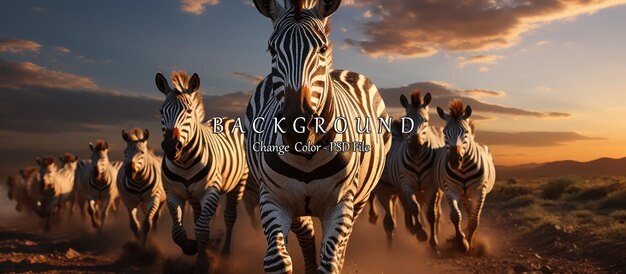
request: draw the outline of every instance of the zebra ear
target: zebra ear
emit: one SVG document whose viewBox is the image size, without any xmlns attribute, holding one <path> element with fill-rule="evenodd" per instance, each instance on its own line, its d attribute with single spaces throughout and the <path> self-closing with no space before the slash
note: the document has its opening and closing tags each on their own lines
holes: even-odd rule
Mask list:
<svg viewBox="0 0 626 274">
<path fill-rule="evenodd" d="M 121 134 L 122 136 L 124 141 L 128 142 L 130 141 L 130 137 L 127 132 L 124 131 L 126 130 L 122 130 Z"/>
<path fill-rule="evenodd" d="M 408 108 L 409 105 L 407 97 L 403 94 L 400 96 L 400 100 L 401 104 L 405 109 Z"/>
<path fill-rule="evenodd" d="M 275 0 L 253 0 L 253 2 L 258 11 L 263 15 L 269 18 L 273 21 L 282 13 L 283 8 L 275 2 L 277 1 Z"/>
<path fill-rule="evenodd" d="M 428 93 L 424 96 L 423 101 L 423 102 L 422 106 L 425 107 L 429 105 L 432 99 L 432 97 L 430 93 Z"/>
<path fill-rule="evenodd" d="M 195 72 L 189 81 L 187 92 L 190 93 L 190 94 L 195 92 L 198 91 L 198 90 L 200 86 L 200 79 L 199 77 Z"/>
<path fill-rule="evenodd" d="M 149 137 L 149 133 L 148 129 L 145 129 L 143 135 L 143 141 L 147 141 Z"/>
<path fill-rule="evenodd" d="M 440 107 L 437 107 L 437 111 L 439 116 L 440 116 L 440 118 L 447 121 L 449 118 L 450 117 L 448 113 L 447 115 L 444 110 Z"/>
<path fill-rule="evenodd" d="M 157 73 L 155 80 L 157 87 L 163 94 L 167 95 L 171 88 L 170 88 L 166 78 L 160 73 Z"/>
<path fill-rule="evenodd" d="M 91 151 L 95 151 L 93 150 L 95 149 L 93 143 L 89 142 L 89 147 Z"/>
<path fill-rule="evenodd" d="M 472 114 L 472 110 L 471 106 L 467 105 L 464 112 L 464 119 L 468 119 L 471 115 Z"/>
<path fill-rule="evenodd" d="M 317 4 L 317 9 L 316 7 L 317 12 L 320 17 L 320 18 L 324 18 L 328 17 L 334 13 L 338 8 L 340 6 L 341 0 L 319 0 Z"/>
</svg>

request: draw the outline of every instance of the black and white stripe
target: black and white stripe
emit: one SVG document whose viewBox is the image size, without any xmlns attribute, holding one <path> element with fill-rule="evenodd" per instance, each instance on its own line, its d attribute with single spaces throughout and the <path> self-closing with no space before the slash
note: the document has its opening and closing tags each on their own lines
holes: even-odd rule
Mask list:
<svg viewBox="0 0 626 274">
<path fill-rule="evenodd" d="M 137 239 L 145 246 L 147 242 L 150 229 L 156 226 L 165 202 L 165 193 L 161 178 L 161 170 L 162 156 L 156 156 L 148 146 L 149 130 L 142 131 L 138 128 L 134 128 L 129 134 L 122 130 L 122 136 L 127 145 L 124 151 L 124 162 L 117 178 L 117 185 L 120 197 L 127 209 L 129 217 L 130 226 Z M 143 221 L 140 227 L 137 215 L 140 208 L 145 208 Z M 139 228 L 141 228 L 141 237 L 139 234 Z"/>
<path fill-rule="evenodd" d="M 308 267 L 305 272 L 336 273 L 341 271 L 348 241 L 355 220 L 382 174 L 385 159 L 391 140 L 389 133 L 357 134 L 353 124 L 342 134 L 335 132 L 331 127 L 336 117 L 342 116 L 354 124 L 355 118 L 388 119 L 384 103 L 372 82 L 360 74 L 343 70 L 332 70 L 331 44 L 328 39 L 329 25 L 328 18 L 340 4 L 340 0 L 300 1 L 282 7 L 273 0 L 254 0 L 255 5 L 262 14 L 272 19 L 274 27 L 268 48 L 272 57 L 272 73 L 261 82 L 249 103 L 246 115 L 246 146 L 249 164 L 253 175 L 260 184 L 260 203 L 262 224 L 268 245 L 264 263 L 265 273 L 291 273 L 293 269 L 291 259 L 287 251 L 287 236 L 292 224 L 302 222 L 301 217 L 315 216 L 321 219 L 324 230 L 320 255 L 320 263 L 316 270 Z M 274 132 L 274 117 L 284 118 L 288 127 L 298 117 L 304 117 L 309 122 L 315 117 L 323 117 L 326 122 L 323 126 L 328 133 L 314 133 L 309 127 L 306 134 L 296 134 L 291 129 L 283 134 Z M 370 146 L 370 152 L 339 152 L 328 149 L 329 142 L 352 141 L 361 141 Z M 281 156 L 275 152 L 253 151 L 253 143 L 261 142 L 266 146 L 291 144 L 291 150 Z M 315 153 L 300 153 L 293 150 L 294 143 L 307 141 L 327 148 Z M 253 121 L 257 121 L 255 127 L 263 131 L 259 134 L 251 131 Z M 371 130 L 379 131 L 375 124 Z"/>
<path fill-rule="evenodd" d="M 451 113 L 445 113 L 443 109 L 437 108 L 439 116 L 447 122 L 444 128 L 446 150 L 437 157 L 435 173 L 440 187 L 443 191 L 451 210 L 450 215 L 456 234 L 455 241 L 460 251 L 467 252 L 471 249 L 474 234 L 479 224 L 479 220 L 486 196 L 493 188 L 496 174 L 492 157 L 487 146 L 477 143 L 474 139 L 474 128 L 470 123 L 471 107 L 467 106 L 463 111 L 463 103 L 459 100 L 453 100 L 451 104 Z M 460 202 L 469 214 L 467 230 L 467 236 L 461 229 L 461 219 Z"/>
<path fill-rule="evenodd" d="M 85 162 L 81 164 L 76 175 L 81 185 L 81 189 L 84 193 L 87 205 L 87 209 L 91 219 L 93 227 L 102 230 L 105 221 L 109 213 L 110 208 L 116 210 L 119 199 L 118 190 L 116 184 L 117 175 L 123 163 L 109 160 L 108 152 L 109 148 L 107 142 L 103 140 L 98 140 L 94 146 L 91 142 L 89 145 L 91 152 L 91 158 L 89 162 Z"/>
<path fill-rule="evenodd" d="M 438 211 L 440 203 L 437 194 L 439 190 L 434 176 L 434 164 L 438 153 L 444 145 L 443 134 L 441 128 L 436 128 L 429 125 L 429 105 L 431 101 L 431 96 L 429 92 L 422 99 L 419 90 L 411 95 L 411 102 L 402 94 L 400 98 L 401 104 L 405 109 L 406 113 L 404 118 L 406 122 L 394 121 L 393 144 L 387 156 L 385 168 L 381 181 L 374 192 L 383 206 L 386 212 L 384 223 L 390 245 L 395 222 L 395 195 L 399 195 L 405 210 L 405 223 L 412 234 L 416 234 L 418 240 L 424 241 L 428 238 L 421 221 L 420 208 L 427 207 L 427 217 L 431 225 L 431 246 L 437 246 L 435 214 L 431 211 Z M 370 222 L 375 220 L 375 211 L 370 211 Z M 401 132 L 410 132 L 405 135 Z"/>
<path fill-rule="evenodd" d="M 74 179 L 77 160 L 72 154 L 66 154 L 67 159 L 61 157 L 63 165 L 59 168 L 56 163 L 53 157 L 48 156 L 41 158 L 37 158 L 37 162 L 39 166 L 39 181 L 37 182 L 39 189 L 36 196 L 37 213 L 45 219 L 45 231 L 50 229 L 52 215 L 60 213 L 63 208 L 67 208 L 71 210 L 73 206 L 73 193 Z"/>
<path fill-rule="evenodd" d="M 217 207 L 220 194 L 227 193 L 227 204 L 225 212 L 226 236 L 222 254 L 229 255 L 232 230 L 237 214 L 236 205 L 242 197 L 248 175 L 248 170 L 243 145 L 243 135 L 238 129 L 232 133 L 235 121 L 230 119 L 223 119 L 223 131 L 214 134 L 212 122 L 203 123 L 204 109 L 199 91 L 200 79 L 196 73 L 190 78 L 184 73 L 174 72 L 171 77 L 176 88 L 172 89 L 163 75 L 157 74 L 156 80 L 158 89 L 167 96 L 160 110 L 162 115 L 161 121 L 164 135 L 162 146 L 165 153 L 162 163 L 162 177 L 167 196 L 167 205 L 173 220 L 172 235 L 173 239 L 187 255 L 198 254 L 197 265 L 202 266 L 208 263 L 206 255 L 209 239 L 209 224 Z M 185 201 L 190 203 L 194 212 L 196 240 L 189 239 L 183 225 Z"/>
</svg>

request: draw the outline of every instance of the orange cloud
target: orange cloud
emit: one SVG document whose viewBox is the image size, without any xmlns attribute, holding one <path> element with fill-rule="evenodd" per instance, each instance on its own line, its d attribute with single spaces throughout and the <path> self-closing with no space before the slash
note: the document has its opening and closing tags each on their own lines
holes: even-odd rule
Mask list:
<svg viewBox="0 0 626 274">
<path fill-rule="evenodd" d="M 240 71 L 237 71 L 233 72 L 233 75 L 240 77 L 256 85 L 257 84 L 262 81 L 265 77 L 266 76 L 258 75 L 253 75 Z"/>
<path fill-rule="evenodd" d="M 200 15 L 202 14 L 206 11 L 206 7 L 207 5 L 212 6 L 219 4 L 220 0 L 181 0 L 182 3 L 181 8 L 182 11 L 196 15 Z"/>
<path fill-rule="evenodd" d="M 38 53 L 42 46 L 36 42 L 27 40 L 17 39 L 3 38 L 5 39 L 0 39 L 0 52 L 6 52 L 10 53 L 19 54 L 26 52 Z"/>
<path fill-rule="evenodd" d="M 0 59 L 0 87 L 15 89 L 20 89 L 24 87 L 33 87 L 56 88 L 72 90 L 94 90 L 98 89 L 97 84 L 90 78 L 62 72 L 47 69 L 31 62 L 13 62 Z"/>
<path fill-rule="evenodd" d="M 371 4 L 373 15 L 381 20 L 367 22 L 363 27 L 366 40 L 346 40 L 347 45 L 358 47 L 364 53 L 373 57 L 384 56 L 391 58 L 403 58 L 431 56 L 441 50 L 460 52 L 468 52 L 511 47 L 519 41 L 521 34 L 549 22 L 573 17 L 626 3 L 624 0 L 538 0 L 516 1 L 448 1 L 416 0 L 382 0 L 375 3 L 371 0 L 365 0 L 359 2 Z"/>
<path fill-rule="evenodd" d="M 456 59 L 458 63 L 458 68 L 462 68 L 469 64 L 493 64 L 497 62 L 499 60 L 503 59 L 504 57 L 500 55 L 489 55 L 479 54 L 477 55 L 473 55 L 469 57 L 465 57 L 461 56 Z"/>
</svg>

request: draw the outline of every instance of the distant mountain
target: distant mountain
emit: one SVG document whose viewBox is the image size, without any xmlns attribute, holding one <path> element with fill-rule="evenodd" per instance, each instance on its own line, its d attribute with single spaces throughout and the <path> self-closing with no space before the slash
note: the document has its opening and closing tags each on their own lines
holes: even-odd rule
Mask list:
<svg viewBox="0 0 626 274">
<path fill-rule="evenodd" d="M 496 166 L 496 174 L 498 180 L 505 180 L 511 178 L 523 178 L 544 177 L 568 175 L 591 176 L 626 176 L 626 157 L 621 159 L 605 158 L 601 158 L 587 162 L 581 162 L 569 160 L 551 162 L 540 164 L 527 164 L 515 166 Z"/>
</svg>

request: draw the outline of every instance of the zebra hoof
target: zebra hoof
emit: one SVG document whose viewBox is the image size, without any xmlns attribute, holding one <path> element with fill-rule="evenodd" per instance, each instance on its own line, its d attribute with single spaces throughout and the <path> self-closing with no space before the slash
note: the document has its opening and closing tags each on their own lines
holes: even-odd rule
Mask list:
<svg viewBox="0 0 626 274">
<path fill-rule="evenodd" d="M 469 245 L 468 241 L 464 238 L 460 239 L 459 239 L 457 243 L 458 243 L 458 248 L 459 252 L 464 253 L 468 253 L 469 251 Z"/>
<path fill-rule="evenodd" d="M 198 253 L 198 249 L 197 242 L 193 240 L 186 240 L 184 244 L 180 246 L 184 254 L 190 256 L 195 255 Z"/>
<path fill-rule="evenodd" d="M 428 235 L 427 235 L 426 231 L 420 228 L 416 232 L 416 239 L 417 237 L 418 241 L 423 242 L 427 240 L 428 239 Z"/>
</svg>

